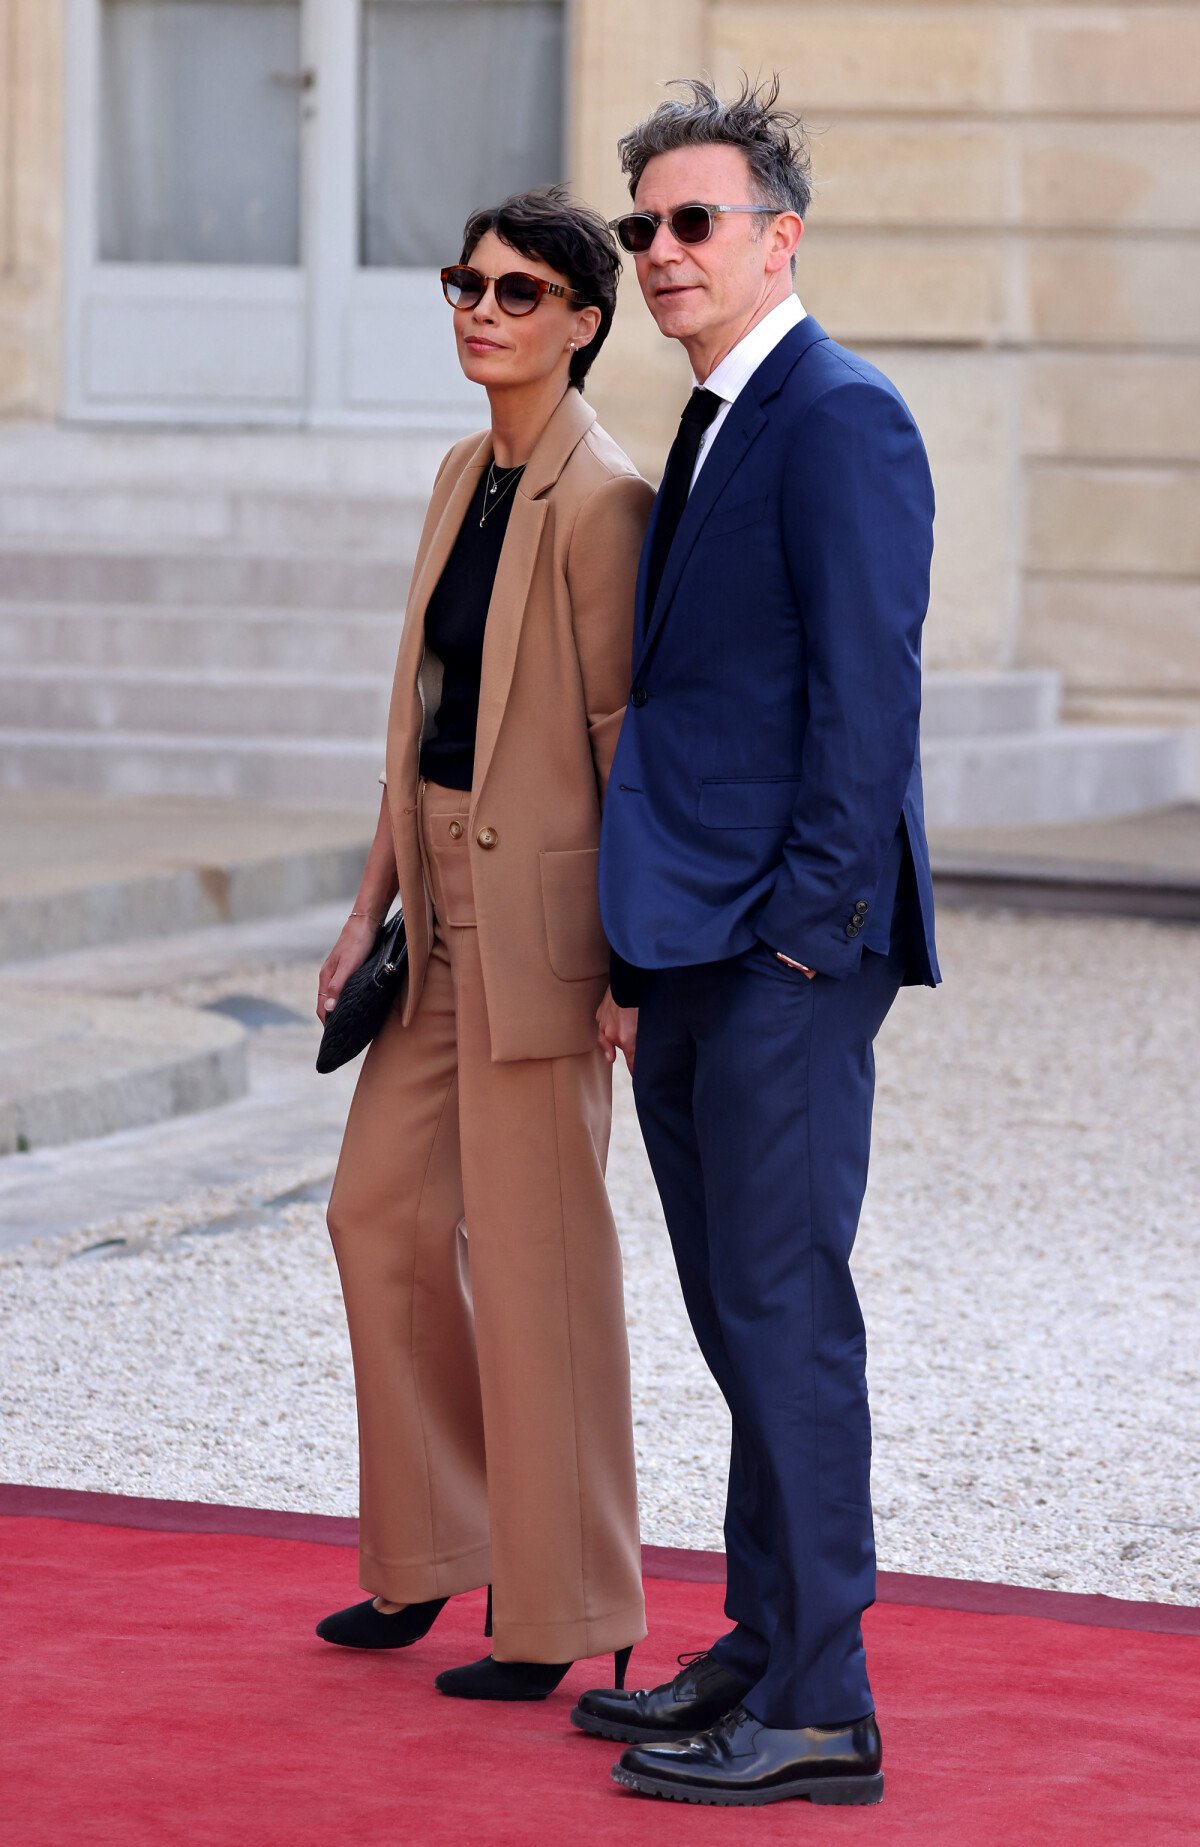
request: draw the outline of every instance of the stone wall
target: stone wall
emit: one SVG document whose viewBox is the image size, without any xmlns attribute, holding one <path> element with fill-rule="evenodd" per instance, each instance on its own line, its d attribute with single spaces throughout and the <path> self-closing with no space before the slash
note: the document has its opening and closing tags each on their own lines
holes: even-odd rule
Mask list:
<svg viewBox="0 0 1200 1847">
<path fill-rule="evenodd" d="M 609 148 L 624 117 L 653 106 L 662 78 L 707 67 L 726 88 L 745 71 L 782 70 L 786 99 L 803 111 L 812 132 L 816 196 L 801 253 L 798 289 L 829 331 L 882 364 L 909 398 L 928 440 L 939 491 L 938 557 L 927 653 L 931 665 L 1047 665 L 1063 670 L 1077 711 L 1194 713 L 1200 698 L 1200 509 L 1195 495 L 1200 434 L 1200 4 L 987 4 L 982 0 L 880 0 L 858 6 L 819 0 L 681 0 L 655 10 L 656 43 L 646 43 L 645 9 L 627 0 L 581 0 L 575 123 L 577 171 L 582 188 L 615 212 L 624 199 Z M 681 372 L 658 370 L 632 287 L 622 310 L 622 352 L 631 355 L 628 384 L 606 360 L 595 391 L 615 429 L 634 431 L 642 464 L 652 467 L 669 438 Z"/>
<path fill-rule="evenodd" d="M 61 148 L 63 96 L 61 0 L 0 0 L 0 416 L 52 416 L 58 409 L 61 392 L 63 177 Z"/>
<path fill-rule="evenodd" d="M 933 666 L 1049 665 L 1065 672 L 1076 712 L 1194 716 L 1200 709 L 1200 470 L 1200 0 L 1172 4 L 956 0 L 574 0 L 570 89 L 572 182 L 611 215 L 627 201 L 614 153 L 617 134 L 658 99 L 669 76 L 709 69 L 723 85 L 775 67 L 812 128 L 816 198 L 801 253 L 799 291 L 830 332 L 875 358 L 907 394 L 929 442 L 941 504 L 928 659 Z M 63 0 L 0 0 L 0 416 L 53 417 L 61 407 Z M 629 273 L 617 325 L 592 387 L 599 410 L 651 476 L 658 473 L 689 378 L 684 356 L 655 333 Z"/>
</svg>

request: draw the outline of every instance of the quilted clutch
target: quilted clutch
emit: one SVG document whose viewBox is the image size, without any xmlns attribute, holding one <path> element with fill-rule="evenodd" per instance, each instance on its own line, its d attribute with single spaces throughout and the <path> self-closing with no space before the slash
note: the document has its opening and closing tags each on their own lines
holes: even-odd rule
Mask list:
<svg viewBox="0 0 1200 1847">
<path fill-rule="evenodd" d="M 315 1066 L 319 1073 L 329 1073 L 360 1054 L 378 1033 L 399 996 L 407 965 L 407 947 L 402 910 L 398 910 L 382 925 L 370 954 L 346 981 L 333 1011 L 327 1017 Z"/>
</svg>

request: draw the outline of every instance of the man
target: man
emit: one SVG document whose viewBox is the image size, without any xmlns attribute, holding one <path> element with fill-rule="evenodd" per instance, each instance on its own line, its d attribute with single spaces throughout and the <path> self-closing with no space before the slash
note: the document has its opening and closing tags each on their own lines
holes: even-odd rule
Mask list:
<svg viewBox="0 0 1200 1847">
<path fill-rule="evenodd" d="M 880 1801 L 884 1778 L 859 1620 L 875 1595 L 864 1330 L 848 1264 L 867 1176 L 875 1036 L 901 984 L 938 981 L 919 766 L 920 632 L 927 605 L 934 501 L 924 449 L 907 407 L 881 373 L 831 341 L 793 295 L 793 265 L 810 191 L 799 121 L 776 107 L 779 82 L 726 103 L 695 81 L 620 142 L 636 209 L 615 224 L 660 332 L 685 346 L 696 382 L 667 465 L 640 566 L 631 697 L 616 753 L 601 837 L 601 906 L 614 957 L 615 1005 L 600 1010 L 601 1039 L 633 1062 L 635 1097 L 695 1335 L 732 1413 L 733 1438 L 725 1529 L 729 1631 L 668 1685 L 643 1693 L 586 1693 L 572 1717 L 584 1730 L 635 1742 L 613 1770 L 616 1780 L 641 1792 L 723 1804 Z"/>
</svg>

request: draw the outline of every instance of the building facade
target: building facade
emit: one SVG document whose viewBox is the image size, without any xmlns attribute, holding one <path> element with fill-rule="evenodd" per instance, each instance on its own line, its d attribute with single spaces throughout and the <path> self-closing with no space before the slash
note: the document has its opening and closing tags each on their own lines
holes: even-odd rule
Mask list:
<svg viewBox="0 0 1200 1847">
<path fill-rule="evenodd" d="M 29 423 L 454 429 L 479 418 L 450 361 L 434 269 L 450 258 L 465 206 L 509 187 L 560 175 L 611 216 L 625 204 L 613 144 L 676 75 L 709 70 L 723 86 L 775 68 L 812 131 L 815 194 L 797 287 L 828 331 L 883 365 L 907 396 L 928 439 L 939 493 L 937 573 L 927 659 L 939 668 L 1051 667 L 1065 675 L 1070 710 L 1082 717 L 1195 723 L 1200 713 L 1200 120 L 1200 4 L 944 0 L 641 0 L 0 0 L 0 416 Z M 655 334 L 629 274 L 617 323 L 591 390 L 603 418 L 652 476 L 658 473 L 689 378 L 682 357 Z"/>
</svg>

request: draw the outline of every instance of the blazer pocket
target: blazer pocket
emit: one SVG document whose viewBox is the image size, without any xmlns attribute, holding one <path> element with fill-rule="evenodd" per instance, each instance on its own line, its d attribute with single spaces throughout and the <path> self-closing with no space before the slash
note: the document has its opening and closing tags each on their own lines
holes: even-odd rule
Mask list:
<svg viewBox="0 0 1200 1847">
<path fill-rule="evenodd" d="M 574 849 L 559 851 L 542 851 L 539 855 L 543 909 L 550 965 L 556 976 L 565 981 L 591 980 L 608 973 L 609 951 L 601 920 L 598 891 L 598 849 Z"/>
<path fill-rule="evenodd" d="M 698 799 L 698 819 L 703 826 L 718 829 L 782 829 L 789 826 L 800 785 L 800 778 L 740 778 L 736 779 L 710 779 L 700 782 Z"/>
<path fill-rule="evenodd" d="M 713 510 L 700 528 L 700 536 L 706 538 L 716 537 L 739 530 L 759 520 L 766 512 L 767 498 L 765 493 L 725 506 L 718 504 Z"/>
</svg>

